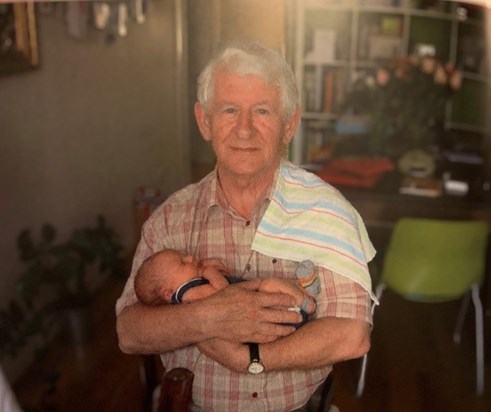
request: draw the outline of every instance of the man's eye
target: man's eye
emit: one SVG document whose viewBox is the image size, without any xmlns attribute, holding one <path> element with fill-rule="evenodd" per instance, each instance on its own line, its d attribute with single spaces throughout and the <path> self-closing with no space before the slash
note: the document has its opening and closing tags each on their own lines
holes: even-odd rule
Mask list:
<svg viewBox="0 0 491 412">
<path fill-rule="evenodd" d="M 257 112 L 262 115 L 266 115 L 269 114 L 269 110 L 263 108 L 259 108 L 258 110 L 257 108 Z"/>
<path fill-rule="evenodd" d="M 230 114 L 235 113 L 236 110 L 233 108 L 227 108 L 223 111 L 226 113 Z"/>
</svg>

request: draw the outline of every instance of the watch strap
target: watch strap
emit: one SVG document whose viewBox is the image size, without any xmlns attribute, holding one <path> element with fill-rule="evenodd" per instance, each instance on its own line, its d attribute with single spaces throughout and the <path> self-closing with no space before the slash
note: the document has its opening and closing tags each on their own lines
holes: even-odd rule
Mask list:
<svg viewBox="0 0 491 412">
<path fill-rule="evenodd" d="M 250 360 L 251 364 L 253 362 L 260 362 L 259 350 L 259 346 L 258 343 L 248 343 L 249 348 Z"/>
<path fill-rule="evenodd" d="M 258 343 L 248 343 L 250 358 L 250 362 L 248 368 L 249 373 L 254 374 L 254 375 L 262 373 L 264 370 L 264 365 L 261 363 L 259 353 L 259 347 Z"/>
</svg>

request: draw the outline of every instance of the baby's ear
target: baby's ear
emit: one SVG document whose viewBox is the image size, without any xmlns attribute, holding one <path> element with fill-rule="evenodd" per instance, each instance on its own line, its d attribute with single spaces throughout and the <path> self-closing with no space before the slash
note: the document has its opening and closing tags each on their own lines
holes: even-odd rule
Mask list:
<svg viewBox="0 0 491 412">
<path fill-rule="evenodd" d="M 174 292 L 170 289 L 163 287 L 160 290 L 160 295 L 164 300 L 167 303 L 171 303 L 171 300 L 173 293 Z"/>
</svg>

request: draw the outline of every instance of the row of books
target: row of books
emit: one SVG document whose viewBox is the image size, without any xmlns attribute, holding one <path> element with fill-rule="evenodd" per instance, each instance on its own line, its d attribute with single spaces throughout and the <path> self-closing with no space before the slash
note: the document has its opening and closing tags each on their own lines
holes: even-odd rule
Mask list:
<svg viewBox="0 0 491 412">
<path fill-rule="evenodd" d="M 311 67 L 307 67 L 304 76 L 304 104 L 306 112 L 338 113 L 345 98 L 345 69 L 341 67 L 325 67 L 321 70 Z"/>
</svg>

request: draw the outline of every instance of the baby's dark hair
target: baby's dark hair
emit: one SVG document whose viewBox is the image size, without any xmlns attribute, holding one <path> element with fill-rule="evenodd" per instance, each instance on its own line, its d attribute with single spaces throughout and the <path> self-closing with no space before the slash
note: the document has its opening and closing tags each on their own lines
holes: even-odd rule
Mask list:
<svg viewBox="0 0 491 412">
<path fill-rule="evenodd" d="M 137 273 L 134 280 L 134 287 L 137 298 L 142 304 L 155 306 L 162 305 L 167 303 L 160 293 L 160 291 L 164 277 L 162 276 L 160 264 L 157 258 L 163 251 L 156 253 L 144 260 Z"/>
</svg>

